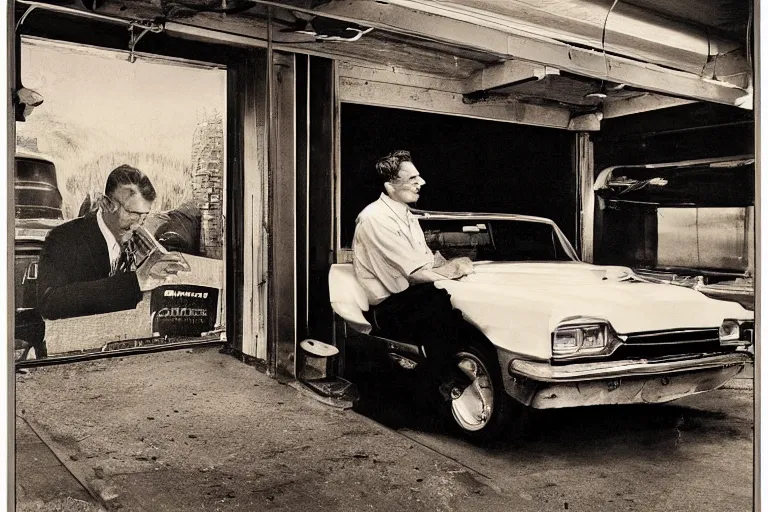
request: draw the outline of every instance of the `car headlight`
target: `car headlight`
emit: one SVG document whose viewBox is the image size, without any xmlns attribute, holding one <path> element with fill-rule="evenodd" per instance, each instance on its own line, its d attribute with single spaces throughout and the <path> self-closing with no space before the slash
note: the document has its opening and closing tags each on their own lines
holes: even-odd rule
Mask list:
<svg viewBox="0 0 768 512">
<path fill-rule="evenodd" d="M 746 345 L 751 345 L 753 341 L 754 325 L 753 321 L 742 321 L 734 319 L 725 319 L 719 329 L 719 340 L 721 345 L 729 346 Z"/>
<path fill-rule="evenodd" d="M 612 351 L 613 338 L 610 326 L 606 323 L 594 323 L 574 324 L 559 325 L 554 331 L 552 337 L 552 353 L 554 358 L 568 358 L 574 356 L 602 355 Z"/>
</svg>

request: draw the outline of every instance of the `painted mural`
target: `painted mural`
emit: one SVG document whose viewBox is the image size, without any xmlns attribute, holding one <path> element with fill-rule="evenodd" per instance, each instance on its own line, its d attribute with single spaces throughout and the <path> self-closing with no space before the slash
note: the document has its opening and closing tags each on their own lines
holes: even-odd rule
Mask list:
<svg viewBox="0 0 768 512">
<path fill-rule="evenodd" d="M 224 126 L 226 71 L 178 62 L 142 59 L 130 63 L 123 53 L 27 39 L 22 43 L 21 74 L 24 86 L 41 95 L 44 101 L 16 123 L 15 196 L 15 344 L 17 361 L 223 338 L 225 334 L 224 284 L 225 232 Z"/>
</svg>

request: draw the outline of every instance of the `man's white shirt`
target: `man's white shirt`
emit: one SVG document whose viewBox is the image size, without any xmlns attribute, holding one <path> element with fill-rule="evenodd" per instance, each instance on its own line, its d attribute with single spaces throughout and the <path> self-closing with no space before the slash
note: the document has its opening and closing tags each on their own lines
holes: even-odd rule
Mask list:
<svg viewBox="0 0 768 512">
<path fill-rule="evenodd" d="M 352 246 L 354 258 L 353 262 L 356 275 L 366 293 L 369 303 L 374 305 L 379 303 L 391 295 L 403 291 L 409 287 L 408 276 L 421 268 L 431 268 L 434 263 L 434 255 L 427 245 L 424 234 L 417 219 L 405 204 L 390 199 L 386 194 L 382 193 L 379 199 L 370 204 L 358 215 L 354 238 Z"/>
<path fill-rule="evenodd" d="M 104 221 L 101 208 L 99 208 L 96 215 L 99 228 L 106 242 L 109 253 L 111 269 L 110 274 L 111 276 L 115 272 L 118 264 L 121 250 L 120 245 L 110 230 L 109 230 Z"/>
</svg>

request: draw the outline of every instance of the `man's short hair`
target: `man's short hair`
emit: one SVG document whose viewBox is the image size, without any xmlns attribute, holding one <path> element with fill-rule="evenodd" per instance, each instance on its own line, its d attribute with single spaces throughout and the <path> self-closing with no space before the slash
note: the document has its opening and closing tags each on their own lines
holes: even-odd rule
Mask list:
<svg viewBox="0 0 768 512">
<path fill-rule="evenodd" d="M 412 160 L 410 152 L 406 150 L 396 150 L 378 160 L 375 167 L 382 184 L 392 181 L 398 178 L 400 165 L 404 162 L 412 162 Z"/>
<path fill-rule="evenodd" d="M 157 194 L 149 178 L 140 170 L 127 164 L 123 164 L 113 170 L 108 177 L 105 187 L 105 195 L 111 198 L 113 193 L 118 187 L 123 186 L 136 187 L 144 200 L 150 201 L 154 201 Z"/>
</svg>

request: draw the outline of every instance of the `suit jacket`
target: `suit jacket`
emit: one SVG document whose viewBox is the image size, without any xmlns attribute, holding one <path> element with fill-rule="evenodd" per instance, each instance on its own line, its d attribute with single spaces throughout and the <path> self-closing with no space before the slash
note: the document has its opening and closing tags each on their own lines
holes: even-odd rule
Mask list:
<svg viewBox="0 0 768 512">
<path fill-rule="evenodd" d="M 110 277 L 110 259 L 106 241 L 99 228 L 95 212 L 64 223 L 51 230 L 46 238 L 39 261 L 38 285 L 38 307 L 42 316 L 47 319 L 55 319 L 105 313 L 135 308 L 142 296 L 135 272 L 118 273 Z"/>
</svg>

